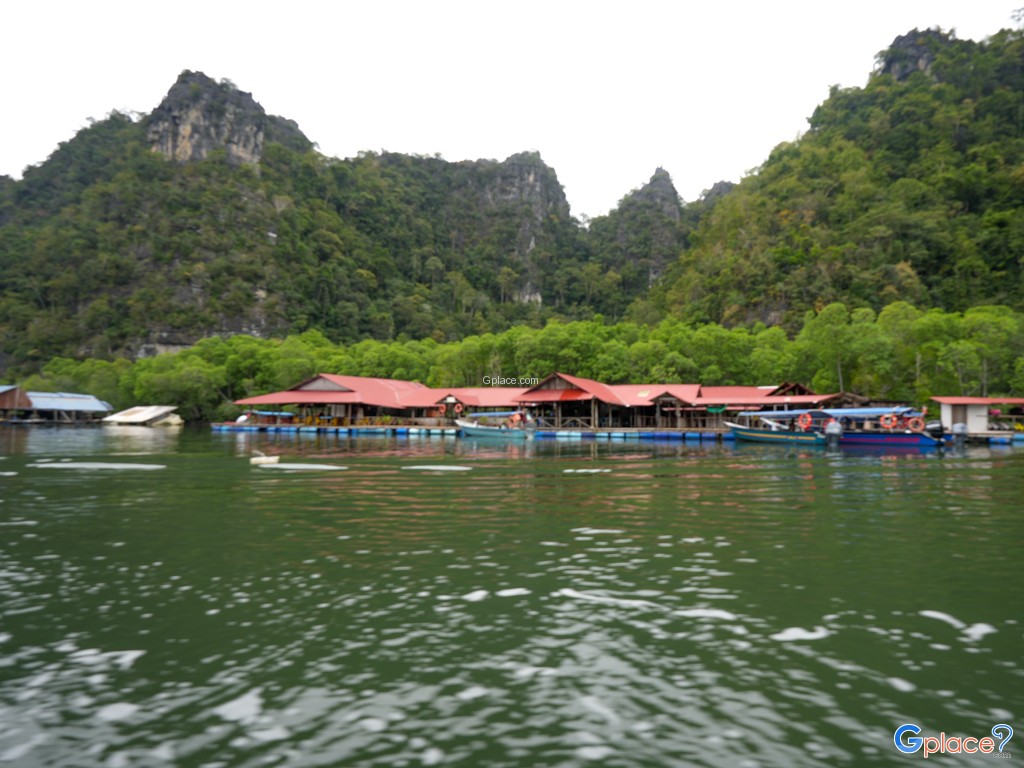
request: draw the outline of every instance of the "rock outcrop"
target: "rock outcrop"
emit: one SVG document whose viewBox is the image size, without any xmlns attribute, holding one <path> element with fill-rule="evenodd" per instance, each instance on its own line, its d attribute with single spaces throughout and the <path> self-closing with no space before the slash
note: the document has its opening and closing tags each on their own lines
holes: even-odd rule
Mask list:
<svg viewBox="0 0 1024 768">
<path fill-rule="evenodd" d="M 937 29 L 929 29 L 922 32 L 916 29 L 895 39 L 889 48 L 879 56 L 879 68 L 882 74 L 888 74 L 898 81 L 906 80 L 913 72 L 921 72 L 931 76 L 931 68 L 937 49 L 950 43 L 953 39 L 952 35 Z"/>
<path fill-rule="evenodd" d="M 184 162 L 205 159 L 213 151 L 224 150 L 230 163 L 258 165 L 266 142 L 277 142 L 296 149 L 307 149 L 313 146 L 293 121 L 267 114 L 250 93 L 241 91 L 228 81 L 217 82 L 202 73 L 185 70 L 179 77 L 159 106 L 151 113 L 146 122 L 147 138 L 152 149 L 173 161 Z"/>
</svg>

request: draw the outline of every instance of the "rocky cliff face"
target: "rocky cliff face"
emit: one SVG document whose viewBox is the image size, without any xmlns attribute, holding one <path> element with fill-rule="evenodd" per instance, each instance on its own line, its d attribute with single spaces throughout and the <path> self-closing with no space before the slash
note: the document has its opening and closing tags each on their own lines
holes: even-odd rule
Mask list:
<svg viewBox="0 0 1024 768">
<path fill-rule="evenodd" d="M 931 76 L 931 67 L 935 57 L 935 51 L 942 46 L 949 44 L 953 40 L 952 36 L 940 30 L 931 29 L 922 31 L 916 30 L 895 38 L 889 49 L 880 55 L 880 71 L 884 74 L 889 74 L 896 80 L 905 80 L 913 73 L 919 71 Z"/>
<path fill-rule="evenodd" d="M 664 218 L 677 223 L 681 217 L 681 200 L 668 172 L 664 169 L 659 167 L 645 185 L 627 196 L 627 200 L 631 199 L 638 204 L 650 207 L 658 211 Z"/>
<path fill-rule="evenodd" d="M 529 207 L 533 219 L 539 221 L 553 215 L 567 221 L 570 216 L 569 207 L 562 188 L 553 170 L 545 164 L 538 153 L 523 152 L 509 157 L 504 161 L 494 165 L 484 190 L 484 198 L 491 207 L 513 203 L 520 203 Z"/>
<path fill-rule="evenodd" d="M 569 206 L 555 171 L 545 164 L 538 152 L 523 152 L 511 156 L 502 162 L 478 161 L 472 163 L 481 188 L 476 196 L 477 203 L 482 210 L 516 212 L 518 219 L 513 256 L 513 264 L 521 279 L 514 295 L 519 302 L 543 304 L 540 290 L 542 265 L 537 261 L 545 259 L 536 252 L 539 243 L 552 238 L 544 232 L 546 225 L 568 226 L 571 218 Z"/>
<path fill-rule="evenodd" d="M 268 115 L 250 94 L 239 90 L 227 81 L 217 82 L 200 72 L 184 71 L 164 99 L 146 121 L 147 139 L 153 149 L 173 161 L 184 162 L 204 159 L 214 150 L 224 150 L 230 162 L 238 164 L 258 164 L 266 142 L 275 141 L 297 149 L 309 149 L 312 145 L 294 122 Z"/>
</svg>

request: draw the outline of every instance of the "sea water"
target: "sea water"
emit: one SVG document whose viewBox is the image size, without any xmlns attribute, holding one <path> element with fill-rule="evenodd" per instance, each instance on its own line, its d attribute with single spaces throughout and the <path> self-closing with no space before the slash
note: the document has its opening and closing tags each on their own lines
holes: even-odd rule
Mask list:
<svg viewBox="0 0 1024 768">
<path fill-rule="evenodd" d="M 138 429 L 0 429 L 0 766 L 779 766 L 892 765 L 903 759 L 893 740 L 897 727 L 914 723 L 922 736 L 986 737 L 997 723 L 1015 727 L 1024 711 L 1024 514 L 1024 450 L 1009 447 L 891 453 L 703 443 L 604 444 L 245 435 Z M 258 450 L 289 464 L 325 465 L 304 471 L 270 471 L 247 461 Z M 942 756 L 945 765 L 977 765 L 984 755 Z M 1024 733 L 1002 744 L 1009 756 Z"/>
</svg>

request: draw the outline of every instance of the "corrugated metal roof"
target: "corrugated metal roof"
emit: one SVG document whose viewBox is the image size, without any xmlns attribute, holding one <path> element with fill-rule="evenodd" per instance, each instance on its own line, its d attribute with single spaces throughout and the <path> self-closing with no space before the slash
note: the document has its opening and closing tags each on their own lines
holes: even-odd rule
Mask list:
<svg viewBox="0 0 1024 768">
<path fill-rule="evenodd" d="M 815 405 L 833 399 L 836 395 L 825 394 L 827 395 L 799 395 L 756 397 L 716 397 L 710 398 L 700 397 L 693 401 L 693 405 L 704 406 L 729 405 L 733 406 L 780 405 Z"/>
<path fill-rule="evenodd" d="M 357 392 L 329 391 L 305 391 L 287 390 L 236 400 L 235 403 L 239 405 L 286 405 L 290 404 L 305 405 L 353 404 L 366 403 Z"/>
<path fill-rule="evenodd" d="M 524 391 L 521 395 L 516 397 L 516 401 L 521 403 L 536 402 L 550 402 L 597 399 L 608 404 L 617 405 L 626 405 L 608 385 L 592 380 L 561 373 L 556 373 L 549 376 L 535 387 Z M 552 389 L 543 387 L 546 383 L 558 377 L 576 389 Z"/>
<path fill-rule="evenodd" d="M 146 424 L 160 419 L 174 412 L 178 406 L 169 406 L 154 405 L 150 406 L 136 406 L 105 417 L 103 422 L 114 424 Z"/>
<path fill-rule="evenodd" d="M 430 407 L 444 402 L 449 396 L 467 406 L 478 407 L 512 407 L 516 405 L 515 397 L 523 392 L 523 388 L 497 387 L 461 387 L 463 388 L 437 389 L 426 388 L 402 394 L 401 399 L 403 407 L 410 408 Z"/>
<path fill-rule="evenodd" d="M 361 404 L 400 409 L 433 407 L 451 397 L 468 407 L 513 407 L 519 404 L 583 401 L 597 399 L 607 404 L 631 407 L 651 406 L 659 396 L 670 395 L 689 405 L 705 406 L 714 405 L 751 406 L 772 404 L 815 405 L 832 399 L 836 395 L 772 395 L 777 386 L 702 386 L 698 384 L 642 384 L 612 385 L 556 372 L 533 388 L 488 387 L 430 388 L 417 382 L 331 374 L 321 374 L 289 390 L 251 397 L 235 401 L 238 405 L 298 405 Z M 550 389 L 543 385 L 558 377 L 570 386 L 564 389 Z"/>
<path fill-rule="evenodd" d="M 48 411 L 108 412 L 113 410 L 111 405 L 91 395 L 73 393 L 51 392 L 27 392 L 33 410 Z"/>
<path fill-rule="evenodd" d="M 741 398 L 750 398 L 763 399 L 770 395 L 775 388 L 764 388 L 757 386 L 712 385 L 710 386 L 702 386 L 699 397 L 706 402 L 716 401 L 729 402 Z"/>
</svg>

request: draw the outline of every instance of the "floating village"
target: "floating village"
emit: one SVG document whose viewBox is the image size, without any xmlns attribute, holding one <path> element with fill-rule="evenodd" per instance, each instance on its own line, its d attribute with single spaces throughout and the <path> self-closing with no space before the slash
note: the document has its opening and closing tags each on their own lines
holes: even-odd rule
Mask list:
<svg viewBox="0 0 1024 768">
<path fill-rule="evenodd" d="M 410 435 L 501 439 L 752 441 L 774 443 L 937 447 L 957 441 L 996 444 L 1024 444 L 1024 398 L 938 396 L 920 410 L 904 404 L 871 402 L 853 393 L 818 394 L 799 384 L 756 386 L 708 386 L 697 384 L 608 384 L 563 373 L 554 373 L 528 387 L 497 386 L 436 388 L 411 381 L 322 373 L 289 389 L 237 400 L 241 414 L 234 420 L 210 425 L 217 432 L 318 432 L 345 435 Z M 0 422 L 12 425 L 77 425 L 180 426 L 182 422 L 173 405 L 138 406 L 116 413 L 108 403 L 84 394 L 27 392 L 15 385 L 0 385 Z"/>
</svg>

